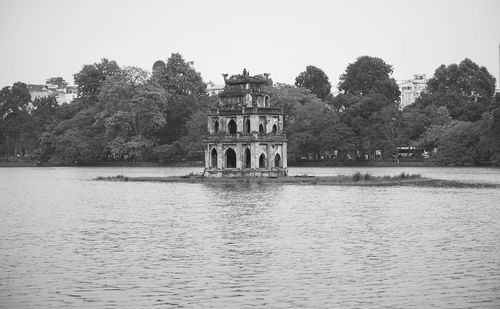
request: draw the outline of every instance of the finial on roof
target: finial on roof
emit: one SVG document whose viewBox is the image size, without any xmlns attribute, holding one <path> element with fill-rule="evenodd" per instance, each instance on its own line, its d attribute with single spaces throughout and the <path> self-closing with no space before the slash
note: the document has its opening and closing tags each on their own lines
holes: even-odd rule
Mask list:
<svg viewBox="0 0 500 309">
<path fill-rule="evenodd" d="M 243 76 L 246 76 L 244 77 L 249 76 L 249 73 L 246 69 L 245 67 L 243 71 Z"/>
</svg>

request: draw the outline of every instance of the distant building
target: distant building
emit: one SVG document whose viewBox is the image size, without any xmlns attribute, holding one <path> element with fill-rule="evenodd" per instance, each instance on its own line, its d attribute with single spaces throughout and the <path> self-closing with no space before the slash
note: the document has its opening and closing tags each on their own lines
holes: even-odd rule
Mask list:
<svg viewBox="0 0 500 309">
<path fill-rule="evenodd" d="M 45 85 L 28 84 L 27 87 L 29 92 L 31 96 L 31 100 L 33 100 L 38 97 L 39 98 L 41 98 L 49 96 L 50 94 L 48 90 L 48 87 Z"/>
<path fill-rule="evenodd" d="M 68 86 L 68 83 L 64 81 L 63 77 L 53 77 L 46 80 L 46 85 L 29 84 L 27 85 L 32 101 L 36 98 L 42 98 L 47 97 L 51 95 L 55 96 L 59 104 L 68 103 L 77 97 L 77 86 Z"/>
<path fill-rule="evenodd" d="M 401 92 L 401 109 L 408 105 L 413 104 L 420 95 L 426 88 L 427 83 L 427 79 L 425 74 L 415 74 L 413 79 L 400 81 L 398 84 Z"/>
<path fill-rule="evenodd" d="M 67 87 L 68 85 L 68 83 L 61 77 L 52 77 L 46 80 L 46 82 L 47 85 L 53 85 L 57 86 L 58 89 L 62 89 Z"/>
<path fill-rule="evenodd" d="M 210 81 L 207 83 L 207 87 L 206 91 L 209 96 L 216 95 L 223 91 L 225 86 L 222 84 L 216 84 Z"/>
</svg>

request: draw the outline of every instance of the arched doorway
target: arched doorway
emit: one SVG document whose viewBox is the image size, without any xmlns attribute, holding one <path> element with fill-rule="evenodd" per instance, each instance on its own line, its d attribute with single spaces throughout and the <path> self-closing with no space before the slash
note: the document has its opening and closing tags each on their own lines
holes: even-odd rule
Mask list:
<svg viewBox="0 0 500 309">
<path fill-rule="evenodd" d="M 269 107 L 269 96 L 265 96 L 264 101 L 265 99 L 265 104 L 264 102 L 265 107 Z"/>
<path fill-rule="evenodd" d="M 226 168 L 236 168 L 236 155 L 235 151 L 231 148 L 228 148 L 226 152 Z"/>
<path fill-rule="evenodd" d="M 251 168 L 251 154 L 249 148 L 246 148 L 245 153 L 245 168 Z"/>
<path fill-rule="evenodd" d="M 261 123 L 259 126 L 259 133 L 264 134 L 265 133 L 265 129 L 263 125 Z"/>
<path fill-rule="evenodd" d="M 277 134 L 277 126 L 275 125 L 273 125 L 272 132 L 273 134 Z"/>
<path fill-rule="evenodd" d="M 236 122 L 234 120 L 230 120 L 228 124 L 228 128 L 229 134 L 236 134 L 236 127 L 237 129 Z"/>
<path fill-rule="evenodd" d="M 214 148 L 211 153 L 211 168 L 217 168 L 217 150 Z"/>
<path fill-rule="evenodd" d="M 218 121 L 215 121 L 214 126 L 214 133 L 217 134 L 219 130 L 219 125 Z"/>
<path fill-rule="evenodd" d="M 266 158 L 264 154 L 261 154 L 259 158 L 259 168 L 266 168 Z"/>
<path fill-rule="evenodd" d="M 276 154 L 275 159 L 275 167 L 281 167 L 281 158 L 279 154 Z"/>
<path fill-rule="evenodd" d="M 245 133 L 250 133 L 250 121 L 248 118 L 245 123 Z"/>
</svg>

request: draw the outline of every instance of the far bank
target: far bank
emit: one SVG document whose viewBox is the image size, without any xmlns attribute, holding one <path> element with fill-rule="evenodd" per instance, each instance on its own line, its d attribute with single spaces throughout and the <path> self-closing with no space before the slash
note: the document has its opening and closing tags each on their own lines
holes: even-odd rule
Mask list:
<svg viewBox="0 0 500 309">
<path fill-rule="evenodd" d="M 472 167 L 480 167 L 484 166 L 491 167 L 499 167 L 492 162 L 486 162 L 478 164 L 450 165 L 445 165 L 432 161 L 402 161 L 398 162 L 386 161 L 347 161 L 320 160 L 316 161 L 301 161 L 289 162 L 288 167 L 344 167 L 445 167 L 449 166 Z M 112 161 L 89 163 L 83 163 L 75 162 L 71 164 L 54 164 L 47 162 L 43 162 L 31 160 L 6 160 L 0 160 L 0 167 L 60 167 L 64 166 L 73 167 L 79 166 L 86 167 L 167 167 L 198 167 L 202 168 L 204 165 L 202 161 L 168 162 L 169 163 L 149 162 L 136 162 Z"/>
</svg>

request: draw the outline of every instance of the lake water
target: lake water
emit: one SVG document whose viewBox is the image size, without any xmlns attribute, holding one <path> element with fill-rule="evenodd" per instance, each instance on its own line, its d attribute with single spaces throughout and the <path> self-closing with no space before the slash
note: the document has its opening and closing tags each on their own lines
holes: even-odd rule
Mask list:
<svg viewBox="0 0 500 309">
<path fill-rule="evenodd" d="M 201 168 L 0 168 L 0 308 L 132 308 L 157 306 L 161 308 L 491 308 L 500 308 L 500 189 L 396 187 L 354 187 L 247 184 L 207 184 L 96 182 L 92 178 L 120 174 L 131 176 L 185 175 Z M 290 174 L 326 175 L 362 173 L 377 175 L 396 175 L 403 172 L 444 179 L 500 183 L 500 168 L 396 168 L 290 168 Z"/>
</svg>

